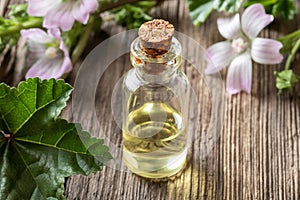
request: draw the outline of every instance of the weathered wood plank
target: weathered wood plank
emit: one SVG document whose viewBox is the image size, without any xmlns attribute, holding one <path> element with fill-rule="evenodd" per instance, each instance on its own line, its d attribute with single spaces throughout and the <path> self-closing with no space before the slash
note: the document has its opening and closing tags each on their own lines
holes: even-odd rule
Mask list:
<svg viewBox="0 0 300 200">
<path fill-rule="evenodd" d="M 171 181 L 159 183 L 154 183 L 129 173 L 116 171 L 108 168 L 100 172 L 101 182 L 97 179 L 80 177 L 73 177 L 69 179 L 67 191 L 68 199 L 74 199 L 84 194 L 84 198 L 93 199 L 91 191 L 87 189 L 83 191 L 76 188 L 80 186 L 75 181 L 89 180 L 90 184 L 99 186 L 94 199 L 234 199 L 299 199 L 299 166 L 300 160 L 299 145 L 300 141 L 299 134 L 299 96 L 297 90 L 291 93 L 287 93 L 279 97 L 276 93 L 274 70 L 282 68 L 282 65 L 274 66 L 266 66 L 254 64 L 253 73 L 253 87 L 251 96 L 244 93 L 233 96 L 226 95 L 224 119 L 224 127 L 219 140 L 208 156 L 202 159 L 200 150 L 201 142 L 201 137 L 194 138 L 191 149 L 192 154 L 188 164 L 181 176 Z M 192 37 L 206 47 L 211 44 L 222 39 L 218 33 L 215 21 L 218 15 L 214 14 L 201 28 L 194 28 L 190 22 L 186 6 L 183 2 L 175 1 L 169 1 L 164 3 L 162 7 L 154 12 L 157 17 L 167 19 L 173 23 L 178 31 L 182 32 Z M 193 124 L 195 128 L 195 134 L 203 134 L 207 128 L 210 116 L 210 99 L 208 89 L 203 80 L 194 68 L 186 64 L 184 69 L 201 103 L 197 108 L 202 118 Z M 262 33 L 264 37 L 276 38 L 289 32 L 294 27 L 299 25 L 296 19 L 282 27 L 278 21 L 273 26 Z M 103 114 L 98 118 L 103 120 L 108 112 L 104 101 L 110 102 L 109 91 L 102 96 L 100 101 Z M 116 129 L 111 125 L 105 130 L 109 133 L 115 133 Z M 124 65 L 124 61 L 116 61 L 115 66 Z M 112 81 L 113 73 L 107 75 L 107 81 Z M 112 124 L 107 118 L 105 124 Z M 127 71 L 129 62 L 125 60 Z M 198 56 L 191 52 L 190 56 Z M 119 137 L 115 142 L 120 142 Z"/>
<path fill-rule="evenodd" d="M 183 173 L 172 181 L 156 182 L 141 178 L 121 169 L 121 167 L 105 167 L 102 171 L 87 177 L 77 175 L 67 179 L 66 194 L 68 199 L 135 199 L 139 200 L 176 199 L 300 199 L 300 103 L 299 86 L 292 92 L 277 96 L 273 71 L 282 69 L 284 65 L 268 66 L 253 64 L 253 83 L 251 96 L 244 93 L 232 96 L 225 95 L 224 112 L 216 113 L 223 116 L 223 130 L 214 144 L 212 149 L 207 156 L 203 156 L 203 139 L 209 126 L 212 109 L 210 91 L 201 74 L 186 61 L 183 66 L 200 103 L 195 106 L 200 119 L 191 124 L 194 134 L 190 150 L 190 159 Z M 85 110 L 81 107 L 72 108 L 71 102 L 63 114 L 64 118 L 73 119 L 73 112 L 82 115 L 80 119 L 84 119 L 83 127 L 94 132 L 98 136 L 104 136 L 111 146 L 116 146 L 115 155 L 119 157 L 118 148 L 121 143 L 121 130 L 114 121 L 111 111 L 111 94 L 117 81 L 130 67 L 128 55 L 124 55 L 111 64 L 99 82 L 96 100 L 97 118 L 93 117 L 90 112 Z M 173 23 L 177 30 L 193 38 L 205 47 L 223 39 L 217 31 L 216 19 L 219 15 L 214 13 L 200 28 L 193 27 L 184 1 L 171 0 L 163 3 L 161 7 L 153 11 L 154 16 L 166 19 Z M 295 21 L 289 22 L 277 21 L 267 29 L 262 32 L 261 36 L 265 37 L 276 38 L 288 33 L 296 27 L 300 28 L 300 14 Z M 10 60 L 12 68 L 9 73 L 20 72 L 24 63 L 24 56 L 20 50 L 13 50 L 8 60 L 1 64 L 1 70 L 7 67 Z M 111 35 L 126 30 L 120 27 L 107 25 L 104 30 Z M 17 1 L 2 0 L 0 4 L 0 14 L 5 15 L 8 3 Z M 298 54 L 294 65 L 296 72 L 300 75 L 300 55 Z M 69 82 L 74 83 L 79 65 L 77 64 Z M 4 79 L 10 83 L 20 80 L 11 76 Z M 200 52 L 187 52 L 192 57 L 197 57 Z M 93 41 L 103 40 L 103 35 L 94 37 Z M 100 122 L 100 130 L 96 130 L 95 125 Z M 225 83 L 225 72 L 221 72 Z M 118 51 L 112 48 L 107 51 Z M 17 51 L 20 56 L 16 59 Z M 21 43 L 19 48 L 24 48 Z"/>
</svg>

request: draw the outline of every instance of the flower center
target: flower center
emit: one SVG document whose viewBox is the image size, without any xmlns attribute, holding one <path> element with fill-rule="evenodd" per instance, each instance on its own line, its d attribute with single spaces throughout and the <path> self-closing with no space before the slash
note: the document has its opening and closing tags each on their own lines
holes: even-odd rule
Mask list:
<svg viewBox="0 0 300 200">
<path fill-rule="evenodd" d="M 247 43 L 244 39 L 240 38 L 236 38 L 238 39 L 233 39 L 232 44 L 233 45 L 231 45 L 236 53 L 241 53 L 245 51 L 248 47 L 249 46 L 248 41 Z"/>
<path fill-rule="evenodd" d="M 45 55 L 50 59 L 54 59 L 55 58 L 59 55 L 59 51 L 60 49 L 53 47 L 48 47 L 45 52 Z"/>
</svg>

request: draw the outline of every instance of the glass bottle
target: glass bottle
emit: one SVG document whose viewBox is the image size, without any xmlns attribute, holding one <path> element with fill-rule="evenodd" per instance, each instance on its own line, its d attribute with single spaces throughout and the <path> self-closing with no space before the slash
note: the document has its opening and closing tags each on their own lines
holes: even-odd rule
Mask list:
<svg viewBox="0 0 300 200">
<path fill-rule="evenodd" d="M 139 37 L 132 42 L 130 58 L 133 68 L 124 76 L 122 101 L 123 111 L 123 159 L 128 168 L 134 173 L 144 177 L 153 178 L 162 178 L 172 176 L 181 170 L 186 162 L 187 150 L 187 134 L 189 103 L 189 96 L 190 88 L 188 80 L 180 68 L 181 60 L 181 46 L 178 40 L 173 37 L 174 27 L 166 21 L 162 20 L 153 20 L 142 25 L 139 30 Z"/>
</svg>

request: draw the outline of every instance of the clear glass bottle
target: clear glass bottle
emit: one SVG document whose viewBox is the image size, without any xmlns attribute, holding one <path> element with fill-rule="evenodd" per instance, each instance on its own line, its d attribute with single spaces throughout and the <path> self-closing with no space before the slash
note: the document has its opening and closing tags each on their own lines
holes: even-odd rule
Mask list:
<svg viewBox="0 0 300 200">
<path fill-rule="evenodd" d="M 141 38 L 136 38 L 131 45 L 131 52 L 130 57 L 133 68 L 125 76 L 123 84 L 123 95 L 122 99 L 123 105 L 123 159 L 128 168 L 133 172 L 141 176 L 151 178 L 162 178 L 172 176 L 181 170 L 185 163 L 187 154 L 187 134 L 189 103 L 189 95 L 190 89 L 188 80 L 180 68 L 181 60 L 181 46 L 178 40 L 171 36 L 170 43 L 168 50 L 161 51 L 154 48 L 144 48 L 141 44 Z"/>
</svg>

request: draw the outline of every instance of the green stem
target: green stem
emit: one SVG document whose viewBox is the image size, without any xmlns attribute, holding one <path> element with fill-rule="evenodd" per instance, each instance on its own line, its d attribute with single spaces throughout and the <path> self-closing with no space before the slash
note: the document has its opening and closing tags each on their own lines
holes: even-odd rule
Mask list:
<svg viewBox="0 0 300 200">
<path fill-rule="evenodd" d="M 280 41 L 291 39 L 300 37 L 300 29 L 298 29 L 298 30 L 291 33 L 285 36 L 278 39 Z"/>
<path fill-rule="evenodd" d="M 19 23 L 14 26 L 8 27 L 8 28 L 4 30 L 0 30 L 0 36 L 6 36 L 21 32 L 19 31 L 23 29 L 38 28 L 42 28 L 43 18 L 33 18 L 28 21 L 21 23 Z"/>
<path fill-rule="evenodd" d="M 291 53 L 288 58 L 285 66 L 285 70 L 291 69 L 290 68 L 291 64 L 294 59 L 294 58 L 296 55 L 296 54 L 300 47 L 300 38 L 299 38 L 296 43 L 291 52 Z"/>
<path fill-rule="evenodd" d="M 141 0 L 121 0 L 123 1 L 118 1 L 114 3 L 109 3 L 102 5 L 100 9 L 100 13 L 110 10 L 117 7 L 122 6 L 126 4 L 130 4 L 139 2 Z M 142 0 L 145 1 L 156 1 L 156 5 L 162 4 L 161 3 L 165 0 Z"/>
<path fill-rule="evenodd" d="M 93 29 L 94 21 L 94 17 L 91 16 L 87 25 L 86 26 L 84 34 L 81 37 L 79 41 L 73 51 L 71 60 L 74 65 L 79 59 L 85 48 L 91 33 Z"/>
</svg>

